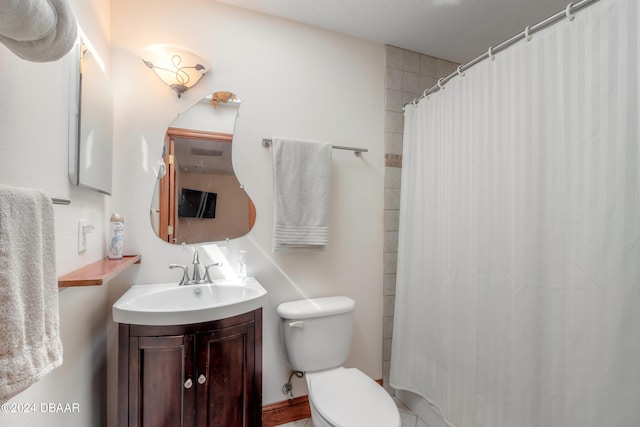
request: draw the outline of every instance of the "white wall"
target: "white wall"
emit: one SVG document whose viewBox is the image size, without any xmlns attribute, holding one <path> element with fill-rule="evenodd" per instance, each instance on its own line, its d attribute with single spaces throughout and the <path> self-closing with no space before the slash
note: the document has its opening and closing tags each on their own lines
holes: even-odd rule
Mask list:
<svg viewBox="0 0 640 427">
<path fill-rule="evenodd" d="M 69 57 L 47 65 L 23 61 L 0 45 L 0 76 L 6 84 L 0 85 L 0 132 L 1 138 L 0 183 L 44 189 L 53 197 L 72 199 L 70 206 L 54 206 L 58 276 L 105 256 L 107 220 L 112 211 L 120 212 L 126 218 L 126 253 L 142 253 L 143 262 L 109 282 L 107 286 L 63 290 L 59 295 L 64 365 L 12 400 L 16 403 L 79 403 L 80 414 L 0 414 L 0 426 L 69 426 L 115 425 L 117 326 L 111 320 L 111 305 L 131 284 L 178 279 L 166 266 L 172 262 L 189 263 L 192 249 L 167 245 L 154 235 L 148 218 L 155 177 L 152 168 L 161 149 L 166 126 L 198 99 L 215 90 L 231 90 L 243 100 L 234 141 L 234 163 L 238 177 L 257 206 L 257 225 L 247 237 L 232 241 L 224 249 L 232 259 L 240 248 L 248 250 L 249 273 L 256 276 L 270 293 L 264 316 L 264 404 L 286 399 L 279 391 L 289 372 L 280 346 L 275 308 L 279 302 L 310 296 L 341 294 L 352 296 L 357 303 L 354 345 L 347 365 L 358 367 L 374 378 L 381 378 L 384 61 L 383 46 L 230 7 L 208 0 L 193 0 L 187 3 L 177 0 L 69 0 L 81 25 L 108 66 L 114 86 L 115 129 L 114 196 L 109 197 L 72 187 L 67 178 L 67 118 Z M 360 159 L 349 152 L 334 151 L 330 245 L 325 253 L 276 255 L 271 252 L 272 187 L 271 152 L 260 145 L 262 138 L 276 135 L 305 138 L 369 148 Z M 159 42 L 177 43 L 196 50 L 212 64 L 212 71 L 180 100 L 143 65 L 138 55 L 144 46 Z M 87 253 L 78 255 L 76 249 L 77 221 L 82 218 L 97 227 L 89 236 Z M 297 396 L 307 392 L 299 380 L 293 384 Z"/>
<path fill-rule="evenodd" d="M 340 294 L 352 296 L 357 302 L 354 344 L 347 365 L 358 367 L 373 378 L 381 378 L 382 322 L 384 47 L 334 33 L 250 12 L 207 0 L 113 0 L 112 5 L 112 66 L 115 91 L 115 156 L 113 209 L 123 214 L 127 221 L 126 251 L 142 253 L 144 262 L 136 268 L 135 283 L 177 280 L 176 273 L 166 268 L 170 262 L 187 263 L 191 261 L 191 250 L 162 243 L 152 232 L 148 215 L 155 179 L 152 167 L 158 158 L 167 126 L 175 117 L 210 92 L 224 89 L 236 93 L 242 101 L 234 139 L 234 166 L 238 177 L 257 207 L 257 223 L 248 236 L 233 241 L 224 249 L 232 258 L 240 248 L 248 251 L 248 269 L 270 293 L 264 311 L 264 404 L 284 400 L 281 388 L 289 374 L 279 340 L 278 321 L 275 310 L 280 302 L 299 298 Z M 283 136 L 330 141 L 337 144 L 366 147 L 370 151 L 359 158 L 350 152 L 333 150 L 330 245 L 325 253 L 275 254 L 271 251 L 272 221 L 272 183 L 271 152 L 260 145 L 262 137 Z M 199 52 L 213 69 L 180 99 L 141 62 L 139 54 L 146 45 L 161 42 L 179 44 Z M 303 384 L 299 380 L 294 385 L 295 394 L 307 394 Z"/>
<path fill-rule="evenodd" d="M 216 109 L 212 108 L 210 102 L 198 102 L 191 107 L 187 114 L 180 115 L 171 123 L 171 127 L 200 130 L 213 132 L 233 134 L 237 113 L 237 104 L 230 105 L 220 104 Z"/>
<path fill-rule="evenodd" d="M 22 60 L 0 44 L 0 79 L 5 83 L 0 86 L 0 144 L 2 151 L 0 158 L 0 184 L 43 189 L 53 197 L 71 199 L 71 206 L 55 205 L 56 262 L 58 276 L 105 256 L 106 241 L 105 228 L 110 202 L 108 197 L 75 188 L 68 181 L 67 166 L 69 74 L 72 63 L 70 55 L 54 63 L 33 63 Z M 107 301 L 107 288 L 68 289 L 59 293 L 61 337 L 64 349 L 64 365 L 9 402 L 36 404 L 37 412 L 25 414 L 0 413 L 0 425 L 8 427 L 30 425 L 55 426 L 78 426 L 103 425 L 106 421 L 106 344 L 105 333 L 110 311 Z M 77 0 L 71 0 L 77 19 L 101 55 L 108 61 L 109 33 L 109 2 Z M 77 255 L 77 222 L 81 217 L 97 227 L 95 232 L 89 235 L 87 252 Z M 80 413 L 44 413 L 40 411 L 40 403 L 79 404 Z"/>
</svg>

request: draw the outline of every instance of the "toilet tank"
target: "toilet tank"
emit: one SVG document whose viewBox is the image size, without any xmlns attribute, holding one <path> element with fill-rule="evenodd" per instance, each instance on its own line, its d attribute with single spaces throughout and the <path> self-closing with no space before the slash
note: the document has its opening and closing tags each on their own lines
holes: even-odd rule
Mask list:
<svg viewBox="0 0 640 427">
<path fill-rule="evenodd" d="M 348 357 L 351 345 L 353 326 L 353 314 L 355 307 L 355 302 L 350 298 L 342 296 L 329 297 L 300 300 L 282 303 L 277 307 L 277 312 L 281 319 L 281 333 L 289 366 L 296 371 L 309 372 L 333 368 L 342 365 Z"/>
</svg>

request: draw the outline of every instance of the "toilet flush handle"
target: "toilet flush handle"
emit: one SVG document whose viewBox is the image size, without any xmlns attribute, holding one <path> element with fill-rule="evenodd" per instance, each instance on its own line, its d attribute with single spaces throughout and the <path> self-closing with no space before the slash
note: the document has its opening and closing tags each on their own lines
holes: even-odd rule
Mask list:
<svg viewBox="0 0 640 427">
<path fill-rule="evenodd" d="M 290 322 L 289 325 L 290 327 L 303 328 L 304 326 L 304 321 L 293 321 L 295 322 Z"/>
</svg>

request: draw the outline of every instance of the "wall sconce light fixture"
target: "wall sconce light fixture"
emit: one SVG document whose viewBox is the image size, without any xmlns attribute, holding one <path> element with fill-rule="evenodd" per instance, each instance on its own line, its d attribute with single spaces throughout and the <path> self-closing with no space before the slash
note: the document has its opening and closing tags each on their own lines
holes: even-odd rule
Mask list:
<svg viewBox="0 0 640 427">
<path fill-rule="evenodd" d="M 160 79 L 177 93 L 179 99 L 184 91 L 195 85 L 206 72 L 208 67 L 203 59 L 194 52 L 179 46 L 168 44 L 154 44 L 146 47 L 143 52 L 142 59 L 146 66 L 154 70 Z"/>
</svg>

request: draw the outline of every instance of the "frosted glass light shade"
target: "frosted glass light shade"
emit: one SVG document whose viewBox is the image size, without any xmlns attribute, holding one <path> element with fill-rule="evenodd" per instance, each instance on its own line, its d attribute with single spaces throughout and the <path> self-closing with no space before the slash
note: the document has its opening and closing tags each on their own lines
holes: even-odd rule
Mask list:
<svg viewBox="0 0 640 427">
<path fill-rule="evenodd" d="M 208 66 L 204 60 L 196 53 L 180 46 L 169 44 L 154 44 L 146 47 L 142 54 L 142 59 L 145 64 L 154 71 L 161 80 L 175 91 L 180 99 L 183 92 L 196 84 L 203 75 L 207 72 Z"/>
</svg>

